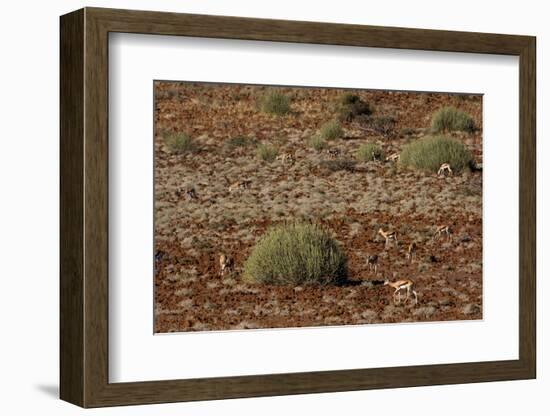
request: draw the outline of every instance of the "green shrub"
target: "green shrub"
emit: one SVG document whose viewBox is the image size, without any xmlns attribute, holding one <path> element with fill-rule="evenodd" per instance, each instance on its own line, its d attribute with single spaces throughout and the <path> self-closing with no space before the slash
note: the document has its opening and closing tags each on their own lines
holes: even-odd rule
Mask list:
<svg viewBox="0 0 550 416">
<path fill-rule="evenodd" d="M 384 153 L 382 149 L 379 145 L 372 143 L 368 143 L 360 146 L 357 151 L 356 156 L 359 161 L 364 162 L 376 160 L 382 160 L 384 156 Z"/>
<path fill-rule="evenodd" d="M 277 148 L 271 145 L 261 144 L 260 144 L 257 149 L 257 153 L 259 158 L 267 162 L 272 162 L 276 159 L 278 152 Z"/>
<path fill-rule="evenodd" d="M 346 158 L 338 158 L 340 159 L 328 160 L 323 160 L 320 164 L 321 168 L 327 169 L 332 172 L 340 171 L 344 171 L 353 172 L 355 171 L 356 162 L 354 160 Z"/>
<path fill-rule="evenodd" d="M 468 114 L 453 107 L 443 107 L 433 114 L 431 128 L 433 132 L 458 131 L 472 132 L 475 128 L 475 124 L 473 118 Z"/>
<path fill-rule="evenodd" d="M 185 153 L 192 152 L 196 150 L 196 146 L 191 136 L 185 133 L 179 133 L 175 134 L 172 134 L 165 137 L 165 142 L 168 147 L 172 153 L 176 153 L 180 154 Z"/>
<path fill-rule="evenodd" d="M 347 121 L 352 121 L 356 117 L 360 115 L 370 115 L 372 112 L 372 110 L 368 103 L 361 100 L 359 96 L 351 93 L 344 93 L 339 99 L 336 106 L 336 111 L 338 118 L 338 120 L 342 122 Z"/>
<path fill-rule="evenodd" d="M 472 155 L 465 145 L 459 141 L 443 136 L 438 136 L 434 137 L 427 137 L 413 142 L 405 146 L 402 151 L 400 157 L 400 163 L 405 166 L 427 171 L 436 172 L 443 163 L 449 163 L 454 172 L 458 172 L 468 167 L 472 159 Z"/>
<path fill-rule="evenodd" d="M 317 151 L 321 151 L 326 148 L 327 144 L 325 139 L 319 136 L 314 136 L 310 139 L 309 143 L 311 147 Z"/>
<path fill-rule="evenodd" d="M 258 241 L 244 265 L 244 279 L 251 282 L 281 285 L 320 284 L 324 285 L 339 282 L 346 278 L 347 272 L 347 260 L 337 241 L 326 231 L 315 224 L 303 223 L 292 223 L 271 227 Z"/>
<path fill-rule="evenodd" d="M 281 92 L 276 90 L 267 92 L 261 99 L 260 103 L 260 107 L 262 111 L 270 114 L 279 115 L 284 115 L 290 112 L 290 98 L 285 95 Z"/>
<path fill-rule="evenodd" d="M 243 147 L 251 145 L 255 143 L 255 140 L 245 136 L 236 136 L 226 140 L 225 145 L 227 148 L 232 149 L 239 147 Z"/>
<path fill-rule="evenodd" d="M 334 121 L 330 121 L 326 123 L 321 127 L 320 132 L 320 137 L 326 140 L 333 140 L 342 137 L 344 133 L 340 122 L 335 120 Z"/>
</svg>

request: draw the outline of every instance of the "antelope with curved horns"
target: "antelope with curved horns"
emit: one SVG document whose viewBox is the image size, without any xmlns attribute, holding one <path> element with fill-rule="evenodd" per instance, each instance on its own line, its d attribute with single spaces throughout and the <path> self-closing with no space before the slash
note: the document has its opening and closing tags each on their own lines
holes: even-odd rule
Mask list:
<svg viewBox="0 0 550 416">
<path fill-rule="evenodd" d="M 389 286 L 395 289 L 393 296 L 393 300 L 395 304 L 396 295 L 398 298 L 398 304 L 402 303 L 401 302 L 401 292 L 405 290 L 406 294 L 405 303 L 409 299 L 411 292 L 414 296 L 415 300 L 415 306 L 418 302 L 418 298 L 417 293 L 414 289 L 414 282 L 409 279 L 401 279 L 394 282 L 390 282 L 387 278 L 384 282 L 384 286 Z"/>
</svg>

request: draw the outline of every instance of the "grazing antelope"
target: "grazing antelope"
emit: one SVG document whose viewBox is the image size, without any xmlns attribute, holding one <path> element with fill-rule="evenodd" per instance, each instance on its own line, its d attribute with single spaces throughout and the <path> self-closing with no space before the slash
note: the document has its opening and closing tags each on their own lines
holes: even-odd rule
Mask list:
<svg viewBox="0 0 550 416">
<path fill-rule="evenodd" d="M 416 254 L 417 248 L 417 244 L 414 242 L 412 242 L 408 247 L 408 249 L 406 255 L 407 261 L 408 259 L 411 264 L 413 259 L 413 258 Z"/>
<path fill-rule="evenodd" d="M 451 233 L 449 225 L 440 225 L 442 226 L 438 226 L 434 235 L 434 240 L 435 238 L 439 238 L 443 235 L 441 234 L 446 234 L 449 240 L 451 237 L 450 233 Z"/>
<path fill-rule="evenodd" d="M 367 258 L 367 265 L 370 271 L 374 269 L 374 273 L 376 274 L 377 273 L 378 261 L 378 255 L 369 255 Z"/>
<path fill-rule="evenodd" d="M 378 234 L 382 235 L 385 239 L 385 246 L 387 249 L 387 245 L 388 247 L 390 241 L 393 240 L 393 242 L 394 240 L 396 247 L 398 243 L 397 238 L 397 233 L 394 231 L 386 231 L 385 233 L 381 227 L 378 231 Z"/>
<path fill-rule="evenodd" d="M 228 256 L 224 254 L 221 254 L 219 258 L 220 271 L 220 275 L 222 276 L 227 272 L 231 271 L 233 267 L 233 259 Z"/>
<path fill-rule="evenodd" d="M 409 279 L 401 279 L 394 282 L 390 282 L 387 278 L 384 282 L 384 286 L 389 286 L 395 289 L 393 296 L 393 300 L 395 304 L 396 295 L 398 298 L 398 304 L 402 303 L 401 302 L 401 292 L 405 290 L 406 294 L 405 303 L 409 298 L 411 292 L 414 296 L 415 300 L 415 306 L 418 302 L 417 292 L 414 289 L 414 282 Z"/>
<path fill-rule="evenodd" d="M 398 153 L 394 153 L 385 158 L 387 162 L 396 162 L 400 160 L 400 154 Z"/>
<path fill-rule="evenodd" d="M 240 180 L 229 185 L 228 190 L 230 193 L 239 190 L 249 189 L 251 182 L 250 180 Z"/>
<path fill-rule="evenodd" d="M 283 164 L 288 162 L 289 164 L 293 164 L 295 161 L 294 157 L 292 153 L 284 153 L 282 154 L 277 156 L 276 159 L 276 160 L 280 160 Z"/>
<path fill-rule="evenodd" d="M 325 152 L 332 158 L 336 158 L 340 156 L 341 152 L 339 149 L 329 149 Z"/>
<path fill-rule="evenodd" d="M 440 167 L 437 174 L 439 176 L 443 175 L 446 172 L 450 174 L 451 175 L 453 175 L 453 172 L 449 163 L 443 163 Z"/>
</svg>

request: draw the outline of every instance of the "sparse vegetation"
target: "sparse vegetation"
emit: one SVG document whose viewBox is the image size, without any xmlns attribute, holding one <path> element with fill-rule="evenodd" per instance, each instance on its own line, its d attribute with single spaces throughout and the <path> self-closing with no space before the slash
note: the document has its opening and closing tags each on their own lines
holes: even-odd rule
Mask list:
<svg viewBox="0 0 550 416">
<path fill-rule="evenodd" d="M 267 230 L 263 237 L 258 241 L 244 265 L 244 279 L 251 282 L 280 285 L 326 284 L 337 283 L 347 276 L 347 261 L 344 253 L 337 242 L 328 232 L 317 225 L 306 223 L 291 223 L 273 227 Z"/>
<path fill-rule="evenodd" d="M 359 123 L 364 129 L 372 131 L 383 136 L 388 137 L 392 134 L 395 128 L 396 120 L 394 116 L 390 115 L 372 115 L 370 116 L 363 116 L 358 119 Z"/>
<path fill-rule="evenodd" d="M 384 156 L 384 152 L 380 146 L 374 143 L 368 143 L 360 146 L 357 151 L 356 156 L 359 161 L 364 162 L 376 160 L 382 160 Z"/>
<path fill-rule="evenodd" d="M 333 172 L 339 171 L 343 171 L 354 172 L 355 170 L 356 163 L 354 160 L 347 158 L 339 158 L 332 160 L 325 160 L 321 161 L 320 166 L 323 168 Z"/>
<path fill-rule="evenodd" d="M 261 110 L 266 113 L 281 116 L 289 113 L 291 108 L 291 101 L 289 97 L 279 91 L 275 90 L 276 91 L 269 91 L 261 98 L 260 105 Z"/>
<path fill-rule="evenodd" d="M 326 123 L 321 127 L 320 132 L 320 137 L 326 140 L 333 140 L 342 137 L 344 133 L 340 121 L 334 120 Z"/>
<path fill-rule="evenodd" d="M 471 152 L 467 149 L 465 145 L 459 141 L 443 136 L 437 136 L 426 138 L 412 142 L 404 147 L 401 153 L 400 162 L 403 166 L 415 168 L 421 170 L 436 172 L 443 163 L 449 163 L 454 172 L 459 172 L 468 167 L 472 158 Z"/>
<path fill-rule="evenodd" d="M 172 153 L 182 154 L 192 152 L 196 150 L 196 146 L 191 136 L 186 133 L 179 133 L 175 134 L 172 134 L 165 137 L 165 143 L 168 147 Z"/>
<path fill-rule="evenodd" d="M 351 93 L 345 93 L 340 97 L 336 106 L 336 110 L 337 116 L 339 121 L 343 122 L 348 121 L 352 121 L 356 117 L 362 115 L 369 115 L 372 113 L 372 109 L 369 104 L 361 100 L 359 96 Z"/>
<path fill-rule="evenodd" d="M 327 144 L 325 139 L 319 136 L 312 136 L 309 142 L 309 145 L 314 149 L 319 152 L 323 150 L 327 147 Z"/>
<path fill-rule="evenodd" d="M 255 140 L 251 138 L 245 136 L 239 135 L 241 136 L 236 136 L 226 140 L 225 145 L 226 148 L 232 149 L 240 147 L 244 147 L 249 146 L 255 143 Z"/>
<path fill-rule="evenodd" d="M 263 144 L 258 145 L 257 152 L 258 157 L 263 160 L 270 163 L 274 161 L 276 158 L 278 154 L 278 152 L 277 148 L 271 145 L 261 143 Z"/>
<path fill-rule="evenodd" d="M 475 129 L 475 123 L 472 117 L 464 111 L 459 110 L 454 107 L 443 107 L 435 113 L 432 118 L 431 128 L 433 132 L 437 133 L 444 132 L 458 131 L 473 132 Z"/>
</svg>

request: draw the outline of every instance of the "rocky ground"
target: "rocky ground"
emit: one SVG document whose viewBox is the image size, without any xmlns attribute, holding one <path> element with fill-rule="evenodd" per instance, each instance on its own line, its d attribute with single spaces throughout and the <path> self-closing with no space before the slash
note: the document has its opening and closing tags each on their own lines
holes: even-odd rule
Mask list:
<svg viewBox="0 0 550 416">
<path fill-rule="evenodd" d="M 390 161 L 357 163 L 354 170 L 332 171 L 323 162 L 332 158 L 326 151 L 315 151 L 309 143 L 320 127 L 334 117 L 334 104 L 344 91 L 336 89 L 306 88 L 281 88 L 282 92 L 292 97 L 292 113 L 282 116 L 267 115 L 258 109 L 258 100 L 268 87 L 157 82 L 155 88 L 155 332 L 213 330 L 482 319 L 482 174 L 469 171 L 446 177 L 406 169 Z M 339 286 L 311 286 L 285 287 L 245 283 L 241 279 L 242 266 L 254 244 L 269 226 L 293 217 L 320 223 L 329 229 L 341 244 L 349 259 L 349 283 Z M 396 121 L 389 135 L 381 135 L 358 128 L 352 123 L 344 123 L 344 137 L 329 142 L 329 149 L 339 149 L 339 158 L 355 159 L 356 148 L 367 142 L 377 142 L 387 154 L 398 152 L 403 145 L 426 134 L 433 113 L 443 106 L 452 105 L 470 113 L 480 128 L 482 120 L 482 96 L 372 91 L 352 91 L 375 107 L 375 115 L 391 115 Z M 418 305 L 412 302 L 396 304 L 392 301 L 392 289 L 381 284 L 384 279 L 413 279 L 418 296 Z M 193 153 L 175 154 L 166 146 L 164 136 L 184 131 L 194 138 L 196 149 Z M 257 143 L 266 143 L 277 147 L 280 153 L 293 153 L 295 163 L 276 161 L 268 163 L 257 156 Z M 472 132 L 450 134 L 467 145 L 478 163 L 482 163 L 482 129 Z M 218 258 L 222 252 L 234 258 L 236 268 L 230 273 L 220 278 Z M 383 239 L 375 233 L 381 227 L 398 231 L 399 244 L 386 248 Z M 452 238 L 433 239 L 435 228 L 442 223 L 451 225 Z M 250 188 L 228 193 L 228 184 L 238 180 L 250 180 Z M 380 256 L 378 272 L 369 271 L 365 258 L 373 253 Z M 407 246 L 412 240 L 418 244 L 417 255 L 410 264 L 405 256 Z M 246 143 L 234 147 L 231 140 L 239 135 L 248 139 Z M 186 198 L 185 191 L 195 189 L 197 198 Z"/>
</svg>

